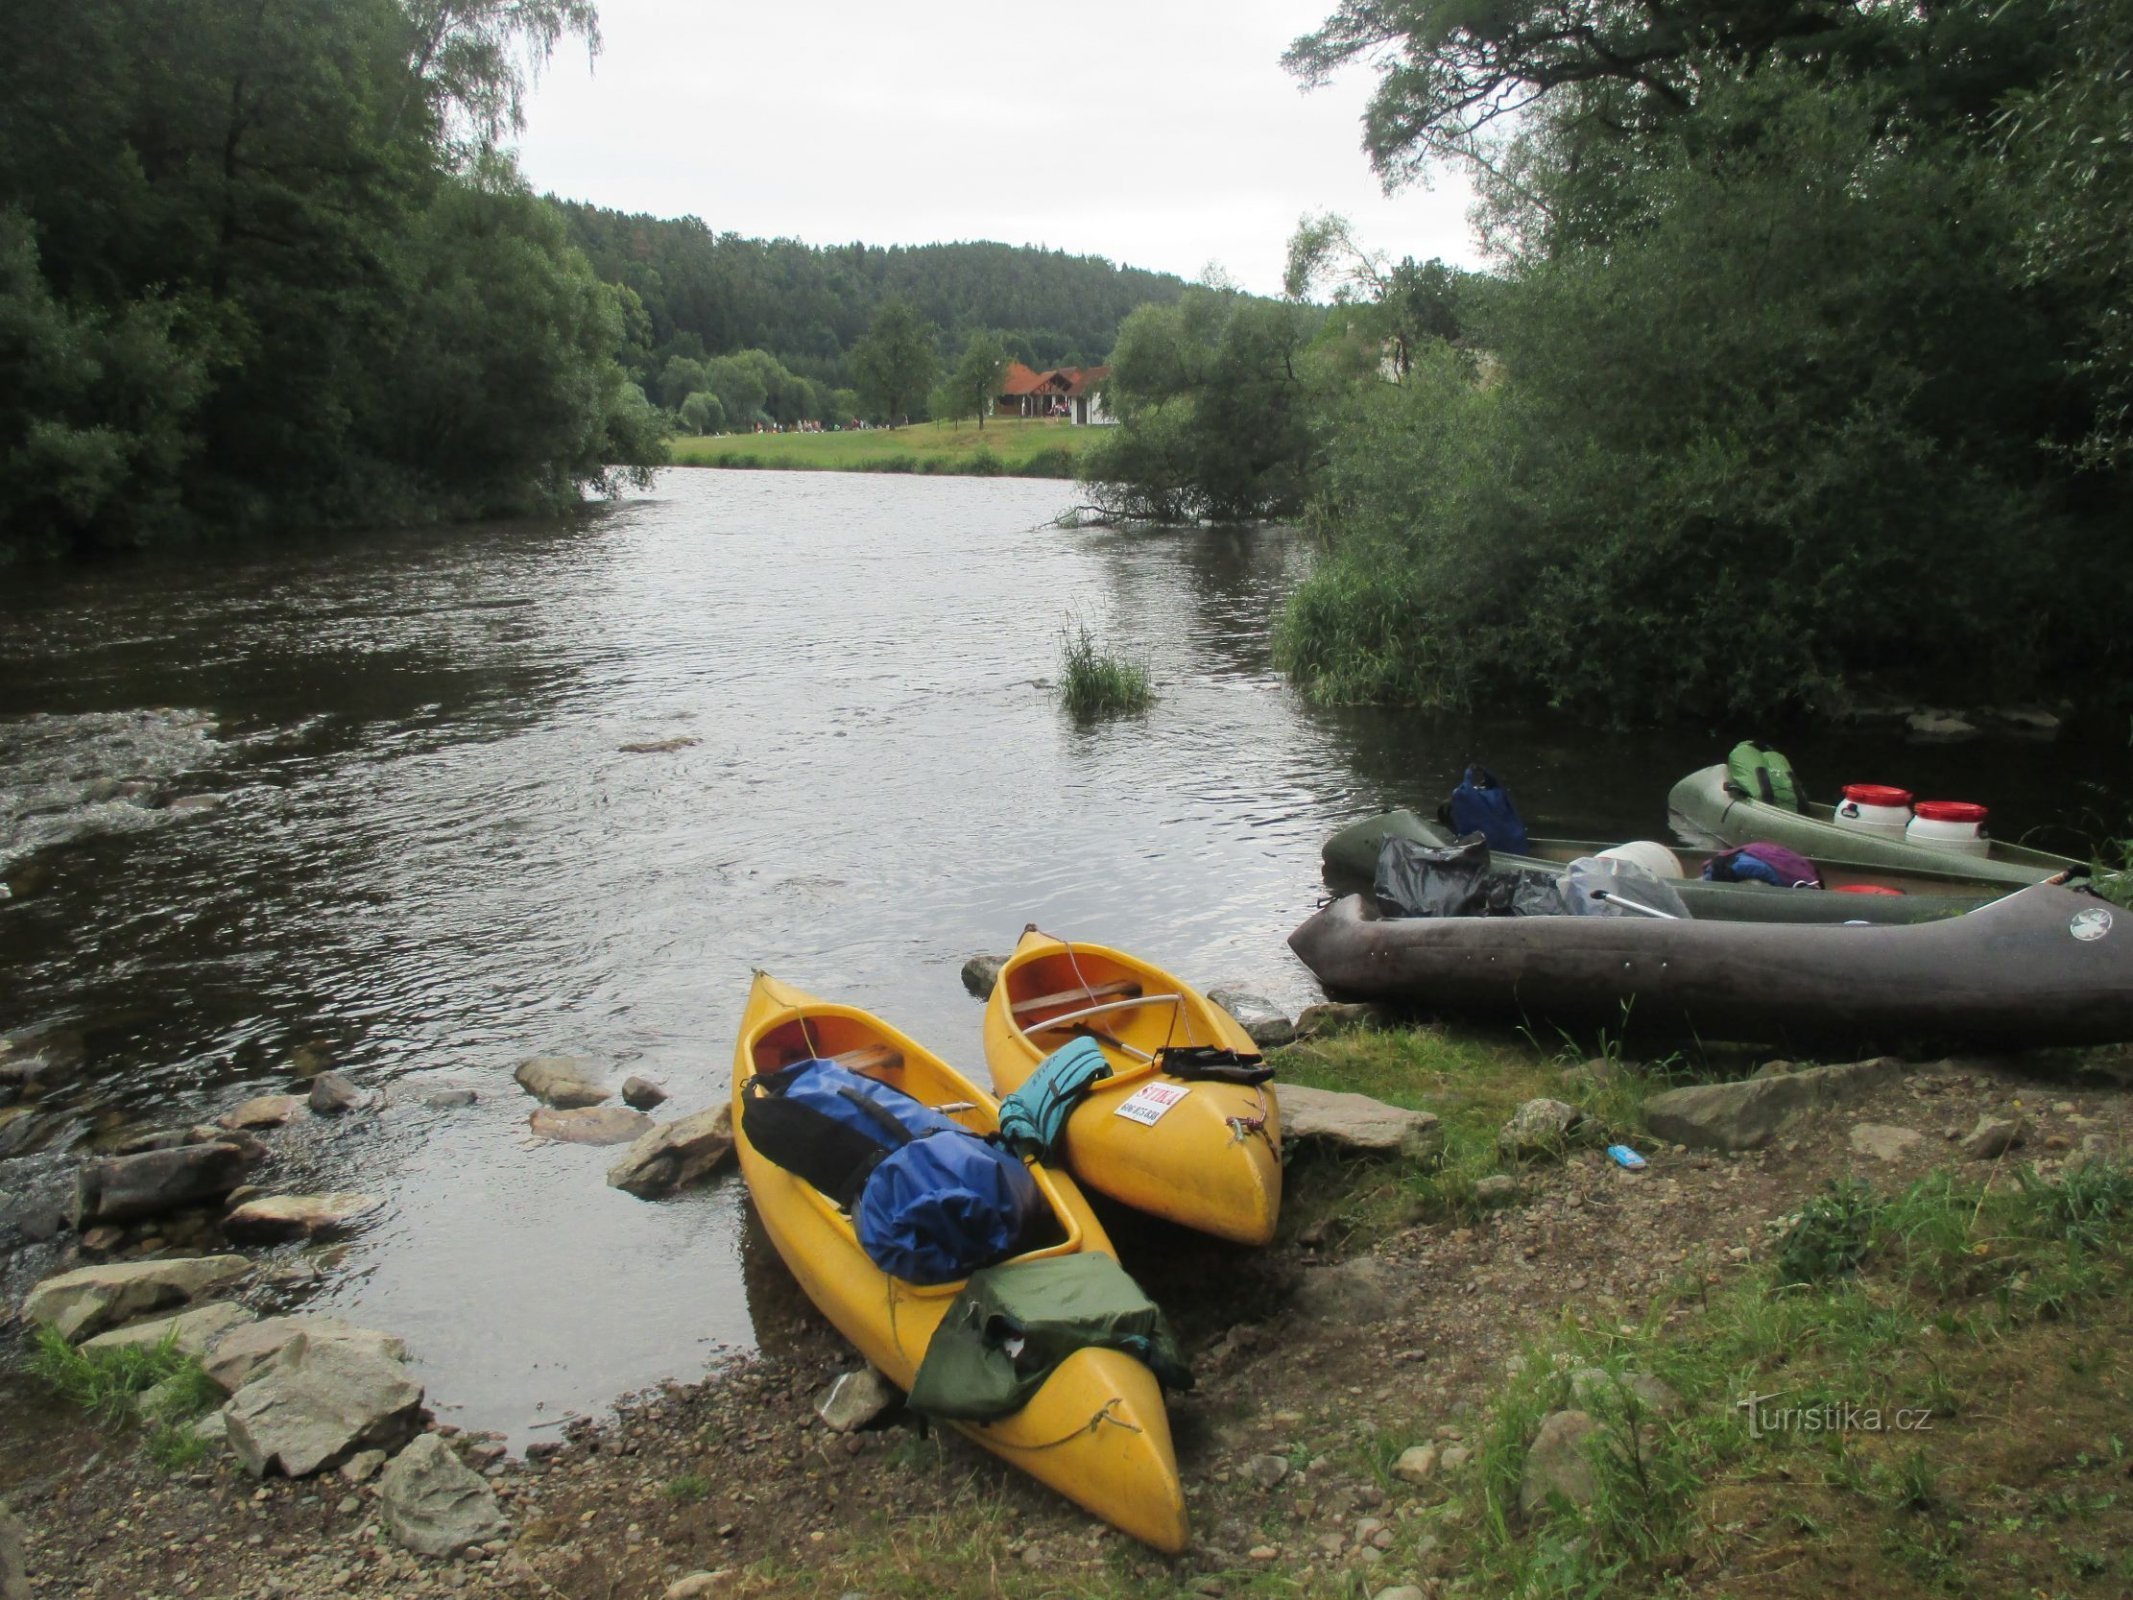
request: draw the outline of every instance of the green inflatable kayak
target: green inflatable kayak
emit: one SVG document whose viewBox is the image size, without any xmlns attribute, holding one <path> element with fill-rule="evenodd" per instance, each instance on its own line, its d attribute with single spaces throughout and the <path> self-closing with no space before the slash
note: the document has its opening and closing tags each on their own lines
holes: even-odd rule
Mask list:
<svg viewBox="0 0 2133 1600">
<path fill-rule="evenodd" d="M 1698 876 L 1712 852 L 1671 847 L 1685 875 L 1667 878 L 1694 918 L 1773 923 L 1832 924 L 1851 922 L 1896 925 L 1933 921 L 1971 911 L 2004 891 L 1941 860 L 1923 871 L 1896 871 L 1852 861 L 1815 858 L 1827 889 L 1782 889 L 1767 884 L 1711 882 Z M 1402 808 L 1354 823 L 1330 837 L 1322 849 L 1326 879 L 1335 887 L 1365 887 L 1373 880 L 1382 843 L 1391 836 L 1438 848 L 1454 842 L 1450 828 Z M 1578 857 L 1597 855 L 1611 846 L 1601 841 L 1533 838 L 1527 855 L 1493 854 L 1492 861 L 1503 868 L 1558 871 Z M 1897 893 L 1844 892 L 1850 887 Z"/>
<path fill-rule="evenodd" d="M 1884 871 L 1958 874 L 1973 881 L 2009 886 L 2027 885 L 2083 864 L 2065 856 L 1989 838 L 1985 854 L 1977 854 L 1864 831 L 1838 823 L 1834 806 L 1804 802 L 1798 812 L 1738 793 L 1723 763 L 1690 774 L 1675 785 L 1668 797 L 1670 820 L 1687 834 L 1712 839 L 1728 846 L 1759 840 L 1777 843 L 1817 860 L 1829 858 Z"/>
</svg>

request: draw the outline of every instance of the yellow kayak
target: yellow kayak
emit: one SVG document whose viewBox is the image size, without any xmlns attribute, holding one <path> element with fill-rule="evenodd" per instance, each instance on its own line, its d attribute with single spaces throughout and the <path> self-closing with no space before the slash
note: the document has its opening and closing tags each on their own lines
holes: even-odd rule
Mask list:
<svg viewBox="0 0 2133 1600">
<path fill-rule="evenodd" d="M 820 1192 L 755 1151 L 742 1130 L 743 1091 L 750 1076 L 818 1055 L 892 1085 L 982 1134 L 997 1127 L 997 1102 L 912 1039 L 863 1010 L 824 1002 L 759 972 L 744 1013 L 733 1062 L 733 1129 L 742 1171 L 766 1232 L 810 1299 L 881 1373 L 908 1392 L 930 1342 L 963 1284 L 916 1286 L 891 1277 L 875 1266 L 861 1247 L 850 1218 Z M 1187 1518 L 1163 1396 L 1150 1368 L 1120 1351 L 1089 1348 L 1067 1357 L 1019 1413 L 988 1423 L 952 1422 L 965 1436 L 1112 1525 L 1166 1553 L 1180 1553 L 1190 1541 Z M 1077 1186 L 1064 1174 L 1033 1164 L 1031 1171 L 1055 1223 L 1053 1242 L 1012 1259 L 1021 1262 L 1085 1252 L 1116 1254 Z"/>
<path fill-rule="evenodd" d="M 1184 1079 L 1158 1069 L 1159 1050 L 1198 1046 L 1256 1054 L 1257 1048 L 1235 1019 L 1184 983 L 1148 962 L 1109 947 L 1065 942 L 1030 927 L 1001 971 L 988 1000 L 984 1024 L 985 1055 L 996 1087 L 1002 1095 L 1014 1092 L 1043 1059 L 1081 1034 L 1096 1040 L 1114 1075 L 1097 1083 L 1067 1121 L 1063 1147 L 1066 1163 L 1085 1185 L 1137 1209 L 1229 1240 L 1261 1246 L 1274 1237 L 1282 1190 L 1279 1113 L 1273 1086 Z"/>
</svg>

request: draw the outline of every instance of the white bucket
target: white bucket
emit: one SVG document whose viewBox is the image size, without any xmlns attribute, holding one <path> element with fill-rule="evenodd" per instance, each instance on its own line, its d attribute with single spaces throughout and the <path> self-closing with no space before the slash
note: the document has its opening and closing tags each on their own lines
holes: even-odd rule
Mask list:
<svg viewBox="0 0 2133 1600">
<path fill-rule="evenodd" d="M 1635 840 L 1597 852 L 1598 859 L 1631 863 L 1661 879 L 1680 879 L 1687 876 L 1680 859 L 1665 844 L 1649 840 Z"/>
<path fill-rule="evenodd" d="M 1991 847 L 1982 822 L 1983 808 L 1977 808 L 1981 820 L 1951 820 L 1922 815 L 1914 815 L 1906 830 L 1905 838 L 1911 843 L 1978 856 L 1988 855 Z"/>
<path fill-rule="evenodd" d="M 1903 839 L 1913 816 L 1908 792 L 1879 785 L 1848 785 L 1835 809 L 1834 819 L 1838 825 L 1857 832 L 1893 839 Z"/>
</svg>

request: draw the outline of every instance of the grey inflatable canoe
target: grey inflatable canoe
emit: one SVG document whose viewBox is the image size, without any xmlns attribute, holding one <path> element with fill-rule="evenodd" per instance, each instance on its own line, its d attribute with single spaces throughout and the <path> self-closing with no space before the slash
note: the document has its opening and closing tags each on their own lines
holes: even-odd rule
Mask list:
<svg viewBox="0 0 2133 1600">
<path fill-rule="evenodd" d="M 1944 1041 L 2019 1047 L 2099 1044 L 2133 1039 L 2133 915 L 2085 892 L 2039 883 L 1959 917 L 1909 926 L 1833 926 L 1586 916 L 1381 919 L 1365 896 L 1348 895 L 1315 914 L 1289 937 L 1291 947 L 1333 995 L 1398 1001 L 1427 1011 L 1529 1018 L 1571 1025 L 1624 1025 L 1649 1033 L 1752 1042 Z"/>
</svg>

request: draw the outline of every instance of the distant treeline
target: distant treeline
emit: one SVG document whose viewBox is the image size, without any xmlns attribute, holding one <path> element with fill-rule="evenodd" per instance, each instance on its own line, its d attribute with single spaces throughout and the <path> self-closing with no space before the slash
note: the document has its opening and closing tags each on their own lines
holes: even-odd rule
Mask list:
<svg viewBox="0 0 2133 1600">
<path fill-rule="evenodd" d="M 943 361 L 953 364 L 971 332 L 999 331 L 1009 355 L 1039 369 L 1102 363 L 1123 320 L 1137 305 L 1175 301 L 1185 285 L 1175 276 L 1115 265 L 1102 258 L 983 241 L 887 248 L 856 243 L 816 247 L 788 239 L 762 240 L 715 233 L 698 218 L 666 220 L 563 201 L 573 238 L 603 281 L 626 288 L 635 297 L 625 362 L 661 403 L 678 407 L 683 393 L 660 394 L 662 375 L 675 357 L 694 363 L 756 350 L 825 391 L 860 387 L 848 358 L 883 306 L 901 301 L 940 331 Z"/>
<path fill-rule="evenodd" d="M 0 557 L 93 551 L 242 530 L 484 515 L 559 507 L 665 456 L 661 421 L 615 358 L 624 336 L 623 298 L 596 277 L 555 209 L 528 192 L 497 142 L 518 125 L 522 62 L 596 31 L 590 0 L 68 0 L 21 19 L 0 56 Z"/>
</svg>

